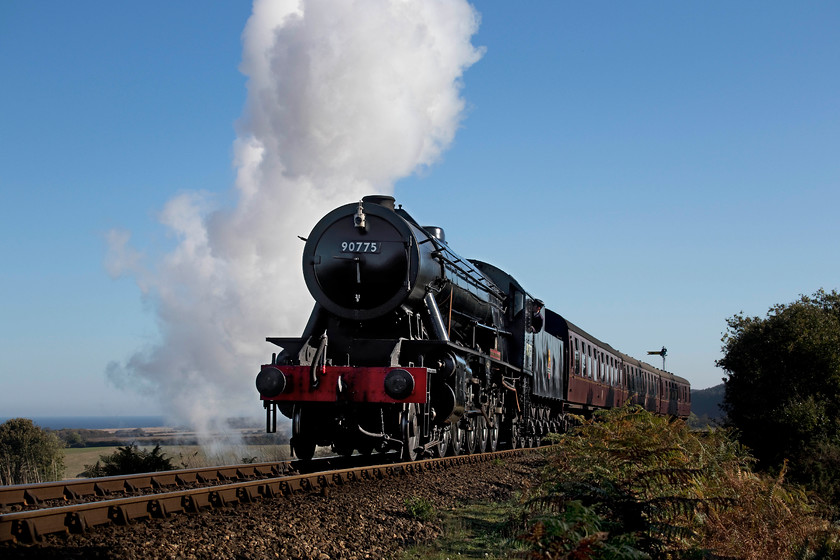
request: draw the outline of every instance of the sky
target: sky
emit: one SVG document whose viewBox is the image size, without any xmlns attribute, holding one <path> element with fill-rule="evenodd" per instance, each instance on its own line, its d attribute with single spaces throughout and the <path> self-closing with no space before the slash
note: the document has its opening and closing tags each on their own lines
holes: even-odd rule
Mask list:
<svg viewBox="0 0 840 560">
<path fill-rule="evenodd" d="M 527 2 L 426 2 L 284 2 L 28 2 L 8 0 L 0 8 L 0 416 L 162 414 L 208 422 L 223 414 L 262 414 L 253 378 L 273 351 L 265 336 L 299 336 L 313 302 L 302 286 L 300 241 L 323 213 L 368 193 L 390 193 L 421 223 L 443 227 L 452 250 L 502 267 L 547 306 L 613 347 L 637 357 L 666 346 L 666 367 L 702 389 L 720 383 L 725 372 L 715 367 L 727 318 L 739 312 L 762 317 L 772 305 L 837 286 L 840 275 L 840 156 L 840 4 L 829 2 Z"/>
</svg>

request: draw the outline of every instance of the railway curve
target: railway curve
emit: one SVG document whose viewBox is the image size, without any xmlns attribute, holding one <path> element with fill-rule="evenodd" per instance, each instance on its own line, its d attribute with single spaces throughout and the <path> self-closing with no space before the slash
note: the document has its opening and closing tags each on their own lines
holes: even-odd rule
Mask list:
<svg viewBox="0 0 840 560">
<path fill-rule="evenodd" d="M 516 456 L 533 450 L 508 450 L 492 453 L 457 456 L 403 463 L 378 464 L 335 469 L 328 460 L 321 463 L 329 469 L 303 473 L 294 473 L 290 465 L 285 465 L 289 473 L 267 478 L 230 482 L 226 480 L 186 489 L 155 491 L 146 483 L 147 493 L 115 498 L 107 498 L 67 505 L 22 510 L 0 515 L 0 549 L 18 544 L 39 545 L 47 537 L 60 538 L 105 526 L 127 526 L 137 521 L 168 518 L 181 514 L 194 514 L 206 511 L 221 511 L 232 505 L 265 502 L 277 498 L 287 498 L 308 494 L 329 495 L 331 488 L 351 486 L 355 483 L 378 482 L 406 475 L 422 475 L 465 465 L 475 465 L 496 459 Z M 232 473 L 239 469 L 268 472 L 284 463 L 224 467 L 225 472 Z M 176 479 L 178 470 L 130 477 L 135 483 L 145 477 L 169 474 Z M 90 479 L 87 484 L 95 484 L 98 479 Z"/>
</svg>

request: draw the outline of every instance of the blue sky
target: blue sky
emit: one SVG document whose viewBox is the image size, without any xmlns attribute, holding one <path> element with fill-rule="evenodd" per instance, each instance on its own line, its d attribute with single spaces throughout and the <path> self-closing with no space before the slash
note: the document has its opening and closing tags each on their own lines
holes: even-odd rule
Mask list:
<svg viewBox="0 0 840 560">
<path fill-rule="evenodd" d="M 616 348 L 633 355 L 667 346 L 668 369 L 688 378 L 697 389 L 718 384 L 724 372 L 714 367 L 726 318 L 740 311 L 753 315 L 821 288 L 837 288 L 840 191 L 840 34 L 840 4 L 825 2 L 529 2 L 513 8 L 509 2 L 474 3 L 482 22 L 471 43 L 486 50 L 460 79 L 466 110 L 452 144 L 437 162 L 395 182 L 394 195 L 419 221 L 444 227 L 451 247 L 463 256 L 489 261 L 507 270 L 548 306 Z M 233 143 L 243 125 L 247 78 L 240 71 L 243 30 L 252 10 L 249 3 L 150 2 L 135 4 L 8 1 L 0 9 L 0 247 L 0 416 L 166 412 L 156 399 L 114 386 L 105 373 L 107 365 L 157 343 L 162 325 L 153 300 L 129 277 L 113 278 L 105 268 L 108 231 L 124 230 L 153 265 L 178 243 L 158 219 L 167 202 L 184 193 L 204 191 L 218 208 L 237 205 Z M 251 390 L 258 363 L 243 363 L 237 374 Z M 265 332 L 265 336 L 294 336 L 297 332 Z M 254 390 L 254 413 L 261 410 Z"/>
</svg>

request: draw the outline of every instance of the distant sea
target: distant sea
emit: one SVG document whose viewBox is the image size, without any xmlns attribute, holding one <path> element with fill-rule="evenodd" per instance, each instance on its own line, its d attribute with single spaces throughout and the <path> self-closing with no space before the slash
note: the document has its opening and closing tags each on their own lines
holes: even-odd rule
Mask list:
<svg viewBox="0 0 840 560">
<path fill-rule="evenodd" d="M 29 417 L 35 424 L 42 428 L 55 430 L 64 429 L 106 429 L 113 428 L 126 429 L 150 427 L 161 427 L 166 426 L 165 417 L 161 416 L 57 416 L 53 417 L 43 416 Z M 7 421 L 10 417 L 0 417 L 0 423 Z"/>
</svg>

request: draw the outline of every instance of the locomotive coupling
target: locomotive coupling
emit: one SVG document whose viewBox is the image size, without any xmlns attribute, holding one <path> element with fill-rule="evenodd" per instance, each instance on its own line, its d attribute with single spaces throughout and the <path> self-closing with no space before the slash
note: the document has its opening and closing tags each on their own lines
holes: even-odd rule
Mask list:
<svg viewBox="0 0 840 560">
<path fill-rule="evenodd" d="M 256 377 L 256 387 L 261 396 L 268 398 L 277 396 L 285 390 L 287 384 L 286 377 L 280 369 L 272 366 L 265 366 Z"/>
</svg>

